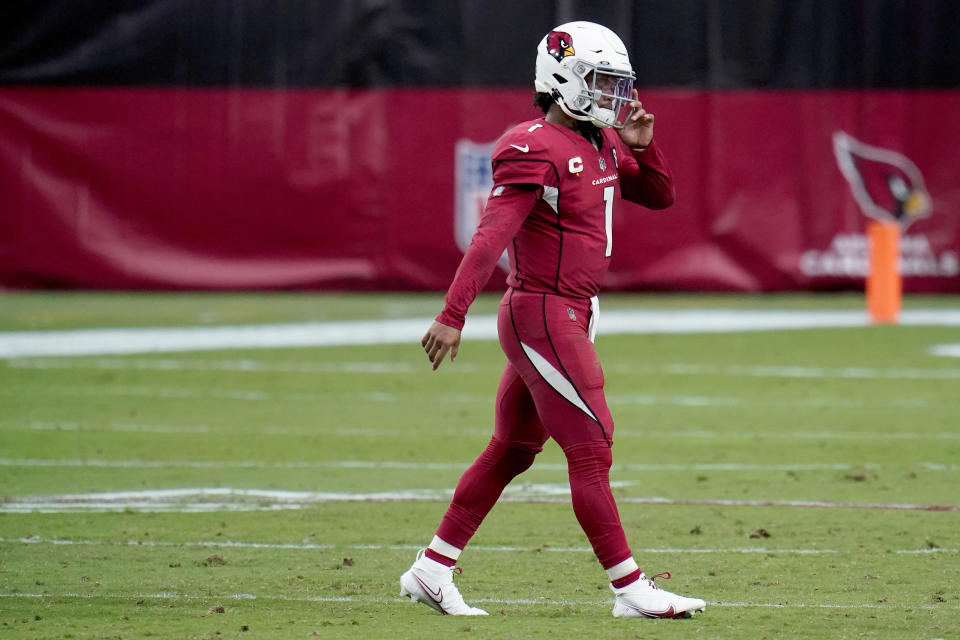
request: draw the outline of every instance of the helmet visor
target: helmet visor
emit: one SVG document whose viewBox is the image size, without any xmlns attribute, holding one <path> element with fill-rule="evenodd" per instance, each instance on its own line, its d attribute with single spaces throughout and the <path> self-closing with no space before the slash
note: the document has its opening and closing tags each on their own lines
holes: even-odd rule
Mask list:
<svg viewBox="0 0 960 640">
<path fill-rule="evenodd" d="M 623 71 L 612 69 L 596 68 L 585 77 L 594 105 L 591 114 L 593 121 L 602 126 L 611 126 L 622 129 L 631 113 L 630 103 L 633 99 L 633 91 L 634 75 L 632 71 Z"/>
</svg>

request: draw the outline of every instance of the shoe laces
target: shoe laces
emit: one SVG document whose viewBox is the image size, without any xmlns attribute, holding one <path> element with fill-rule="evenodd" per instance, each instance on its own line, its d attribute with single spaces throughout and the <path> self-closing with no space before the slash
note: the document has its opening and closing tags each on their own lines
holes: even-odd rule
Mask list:
<svg viewBox="0 0 960 640">
<path fill-rule="evenodd" d="M 454 577 L 462 574 L 462 569 L 459 567 L 450 567 L 450 574 L 449 585 L 456 586 L 454 583 Z"/>
<path fill-rule="evenodd" d="M 658 573 L 653 576 L 648 578 L 645 575 L 644 577 L 647 581 L 650 587 L 654 589 L 660 589 L 654 582 L 657 578 L 662 578 L 667 580 L 671 579 L 672 576 L 670 572 L 666 571 L 667 572 Z"/>
</svg>

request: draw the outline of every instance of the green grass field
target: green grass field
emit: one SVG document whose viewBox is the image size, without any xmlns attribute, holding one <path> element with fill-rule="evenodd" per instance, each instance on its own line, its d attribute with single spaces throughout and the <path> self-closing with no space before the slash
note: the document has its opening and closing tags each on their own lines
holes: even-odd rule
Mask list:
<svg viewBox="0 0 960 640">
<path fill-rule="evenodd" d="M 648 574 L 670 571 L 666 589 L 707 599 L 706 614 L 680 621 L 616 620 L 609 615 L 613 597 L 570 508 L 563 457 L 553 442 L 508 490 L 461 558 L 459 584 L 467 601 L 490 611 L 489 618 L 448 618 L 398 598 L 398 578 L 432 536 L 456 480 L 489 439 L 493 397 L 504 359 L 495 341 L 466 341 L 457 361 L 433 373 L 418 343 L 7 358 L 0 364 L 0 638 L 689 638 L 957 638 L 960 629 L 960 359 L 931 355 L 932 345 L 960 343 L 960 327 L 900 326 L 688 334 L 604 335 L 601 316 L 599 350 L 616 425 L 612 481 L 635 557 Z M 7 294 L 0 294 L 0 341 L 11 332 L 90 328 L 211 326 L 431 317 L 441 305 L 441 295 L 177 294 Z M 707 313 L 713 310 L 861 310 L 863 296 L 646 296 L 605 296 L 604 308 Z M 958 309 L 956 297 L 907 297 L 904 308 Z M 483 296 L 470 314 L 494 313 L 499 297 Z"/>
</svg>

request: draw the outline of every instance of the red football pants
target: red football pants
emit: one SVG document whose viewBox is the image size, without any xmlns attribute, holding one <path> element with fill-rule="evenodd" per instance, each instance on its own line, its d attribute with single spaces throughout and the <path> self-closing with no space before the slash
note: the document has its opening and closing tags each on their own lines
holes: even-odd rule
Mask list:
<svg viewBox="0 0 960 640">
<path fill-rule="evenodd" d="M 497 392 L 494 435 L 484 451 L 460 478 L 451 504 L 441 522 L 437 536 L 462 550 L 510 481 L 532 464 L 547 438 L 554 438 L 566 455 L 574 512 L 604 569 L 615 565 L 631 557 L 609 483 L 613 422 L 603 394 L 604 376 L 593 345 L 588 336 L 590 301 L 510 290 L 504 297 L 499 310 L 498 327 L 500 342 L 508 361 Z"/>
</svg>

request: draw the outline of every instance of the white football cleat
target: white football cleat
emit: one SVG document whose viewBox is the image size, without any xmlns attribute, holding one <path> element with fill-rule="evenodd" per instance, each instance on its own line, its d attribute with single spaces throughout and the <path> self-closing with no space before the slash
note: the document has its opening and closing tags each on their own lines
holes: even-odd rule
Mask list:
<svg viewBox="0 0 960 640">
<path fill-rule="evenodd" d="M 414 602 L 421 602 L 445 615 L 488 615 L 487 611 L 467 605 L 453 581 L 453 575 L 461 572 L 459 568 L 447 567 L 423 556 L 424 550 L 420 550 L 412 567 L 400 577 L 401 591 L 399 595 L 408 597 Z"/>
<path fill-rule="evenodd" d="M 622 588 L 615 588 L 611 585 L 616 597 L 612 612 L 614 617 L 682 618 L 691 616 L 698 611 L 702 612 L 705 608 L 705 600 L 680 596 L 661 589 L 655 585 L 653 580 L 642 574 L 638 580 Z M 653 578 L 663 576 L 669 579 L 670 573 L 663 573 Z"/>
</svg>

